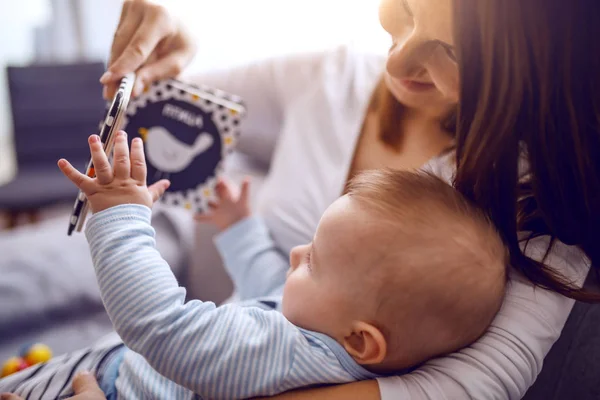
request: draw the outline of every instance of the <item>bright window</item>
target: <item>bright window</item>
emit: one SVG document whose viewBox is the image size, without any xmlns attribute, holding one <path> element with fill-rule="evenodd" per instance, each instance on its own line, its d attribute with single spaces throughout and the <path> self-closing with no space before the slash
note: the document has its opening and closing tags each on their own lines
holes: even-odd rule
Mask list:
<svg viewBox="0 0 600 400">
<path fill-rule="evenodd" d="M 198 42 L 198 56 L 191 67 L 195 69 L 208 69 L 227 65 L 236 64 L 263 57 L 329 48 L 345 43 L 369 51 L 385 53 L 390 43 L 389 38 L 380 26 L 378 20 L 378 0 L 187 0 L 170 0 L 162 2 L 187 23 Z"/>
</svg>

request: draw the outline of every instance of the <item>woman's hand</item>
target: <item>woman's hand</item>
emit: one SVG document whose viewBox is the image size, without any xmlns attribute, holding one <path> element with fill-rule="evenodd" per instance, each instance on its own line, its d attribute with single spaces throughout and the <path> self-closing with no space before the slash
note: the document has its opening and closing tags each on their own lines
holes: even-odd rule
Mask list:
<svg viewBox="0 0 600 400">
<path fill-rule="evenodd" d="M 104 97 L 108 99 L 114 96 L 120 80 L 127 73 L 136 71 L 137 78 L 133 93 L 134 97 L 139 95 L 145 86 L 157 80 L 177 76 L 191 60 L 195 53 L 195 44 L 180 22 L 175 19 L 164 7 L 147 0 L 124 0 L 121 15 L 114 37 L 107 72 L 101 77 L 100 82 L 105 85 L 104 92 Z"/>
<path fill-rule="evenodd" d="M 66 400 L 106 400 L 105 394 L 102 391 L 93 375 L 85 372 L 80 372 L 74 379 L 72 385 L 74 396 Z M 0 395 L 0 400 L 25 400 L 21 397 L 10 393 Z"/>
</svg>

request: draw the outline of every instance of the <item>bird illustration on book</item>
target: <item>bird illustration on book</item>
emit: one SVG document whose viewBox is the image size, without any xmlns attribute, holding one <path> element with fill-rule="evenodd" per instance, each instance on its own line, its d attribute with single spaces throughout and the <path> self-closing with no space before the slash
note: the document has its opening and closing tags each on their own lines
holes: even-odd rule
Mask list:
<svg viewBox="0 0 600 400">
<path fill-rule="evenodd" d="M 224 173 L 226 157 L 234 151 L 240 132 L 240 124 L 246 113 L 244 104 L 240 98 L 217 89 L 203 86 L 193 86 L 176 80 L 168 79 L 152 83 L 145 92 L 130 101 L 123 119 L 123 128 L 130 136 L 131 140 L 139 136 L 144 142 L 147 164 L 147 184 L 150 185 L 162 179 L 169 179 L 171 185 L 161 198 L 161 204 L 178 207 L 198 213 L 210 209 L 210 205 L 215 199 L 215 186 L 219 176 Z"/>
<path fill-rule="evenodd" d="M 168 178 L 170 173 L 177 173 L 186 169 L 196 157 L 208 150 L 214 143 L 213 136 L 206 132 L 200 133 L 192 145 L 185 144 L 178 139 L 165 128 L 161 126 L 155 126 L 150 128 L 139 128 L 138 132 L 145 144 L 146 156 L 150 164 L 154 166 L 162 178 Z"/>
</svg>

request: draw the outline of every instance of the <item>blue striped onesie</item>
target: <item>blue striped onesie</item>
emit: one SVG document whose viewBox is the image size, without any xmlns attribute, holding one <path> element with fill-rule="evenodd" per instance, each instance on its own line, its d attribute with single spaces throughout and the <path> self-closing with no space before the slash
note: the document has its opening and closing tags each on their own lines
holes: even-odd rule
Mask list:
<svg viewBox="0 0 600 400">
<path fill-rule="evenodd" d="M 302 329 L 290 323 L 280 312 L 281 293 L 288 267 L 287 257 L 278 252 L 261 220 L 255 217 L 242 220 L 214 239 L 242 300 L 238 303 L 216 307 L 214 303 L 195 300 L 185 301 L 186 290 L 179 286 L 167 263 L 162 259 L 155 247 L 154 231 L 150 224 L 151 212 L 147 207 L 136 205 L 122 205 L 97 213 L 89 220 L 86 230 L 98 281 L 106 309 L 117 332 L 125 344 L 122 357 L 118 358 L 118 375 L 115 381 L 102 381 L 104 391 L 113 384 L 118 398 L 133 399 L 236 399 L 272 395 L 296 388 L 315 385 L 343 383 L 378 377 L 356 363 L 336 341 L 323 334 Z"/>
</svg>

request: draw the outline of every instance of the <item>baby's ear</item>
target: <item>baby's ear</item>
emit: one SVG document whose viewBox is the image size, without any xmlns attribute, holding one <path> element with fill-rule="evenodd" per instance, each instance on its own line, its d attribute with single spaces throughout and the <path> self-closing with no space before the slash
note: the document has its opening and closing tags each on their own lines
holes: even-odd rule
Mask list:
<svg viewBox="0 0 600 400">
<path fill-rule="evenodd" d="M 354 359 L 359 365 L 370 365 L 382 363 L 386 356 L 387 352 L 387 342 L 381 331 L 373 325 L 362 321 L 355 321 L 352 325 L 352 332 L 343 339 L 343 345 L 345 349 Z"/>
</svg>

